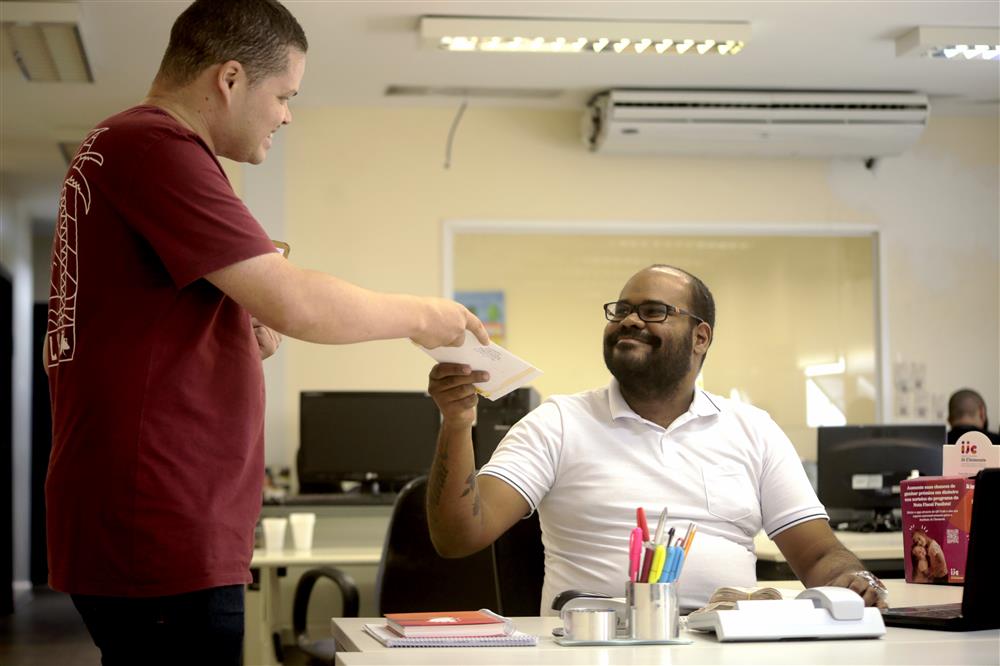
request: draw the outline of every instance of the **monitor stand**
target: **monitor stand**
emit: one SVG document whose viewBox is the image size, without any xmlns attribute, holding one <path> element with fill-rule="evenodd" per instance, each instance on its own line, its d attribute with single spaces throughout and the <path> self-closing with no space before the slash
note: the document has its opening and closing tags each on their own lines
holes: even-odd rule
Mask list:
<svg viewBox="0 0 1000 666">
<path fill-rule="evenodd" d="M 902 530 L 901 518 L 895 515 L 891 509 L 889 510 L 873 510 L 871 515 L 861 518 L 841 523 L 840 528 L 848 531 L 859 532 L 897 532 Z"/>
</svg>

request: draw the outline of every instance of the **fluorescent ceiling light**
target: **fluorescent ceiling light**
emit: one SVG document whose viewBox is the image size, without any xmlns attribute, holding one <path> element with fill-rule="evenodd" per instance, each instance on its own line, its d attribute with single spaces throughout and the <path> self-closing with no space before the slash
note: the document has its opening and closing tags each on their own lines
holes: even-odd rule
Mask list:
<svg viewBox="0 0 1000 666">
<path fill-rule="evenodd" d="M 1000 27 L 929 27 L 921 26 L 911 30 L 896 39 L 896 53 L 898 57 L 913 56 L 959 60 L 987 60 L 1000 61 Z"/>
<path fill-rule="evenodd" d="M 82 44 L 76 23 L 20 23 L 8 22 L 3 24 L 4 36 L 25 79 L 34 82 L 92 82 L 93 78 Z"/>
<path fill-rule="evenodd" d="M 601 53 L 641 55 L 696 54 L 734 55 L 740 52 L 750 36 L 750 24 L 745 22 L 694 23 L 674 22 L 463 17 L 425 16 L 420 18 L 420 32 L 423 43 L 430 48 L 451 51 L 471 51 L 533 53 Z"/>
</svg>

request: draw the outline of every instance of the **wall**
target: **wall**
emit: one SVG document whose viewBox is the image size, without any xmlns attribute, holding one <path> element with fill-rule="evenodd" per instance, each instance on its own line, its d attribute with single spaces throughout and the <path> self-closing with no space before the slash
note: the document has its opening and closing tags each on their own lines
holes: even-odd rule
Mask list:
<svg viewBox="0 0 1000 666">
<path fill-rule="evenodd" d="M 1000 417 L 998 293 L 998 131 L 996 118 L 935 118 L 920 144 L 904 157 L 884 159 L 867 171 L 859 161 L 645 158 L 588 154 L 579 143 L 577 112 L 473 107 L 466 112 L 456 136 L 451 169 L 443 169 L 445 141 L 454 112 L 440 109 L 299 109 L 286 135 L 286 229 L 296 262 L 375 289 L 439 295 L 442 288 L 441 226 L 444 220 L 665 222 L 723 224 L 755 222 L 769 225 L 864 224 L 880 231 L 886 282 L 881 288 L 886 316 L 882 341 L 889 359 L 926 361 L 929 386 L 945 394 L 963 384 L 980 389 L 991 413 Z M 286 368 L 281 446 L 297 441 L 298 391 L 309 389 L 422 389 L 431 361 L 402 340 L 326 349 L 288 340 L 280 361 Z M 972 317 L 976 325 L 955 325 Z"/>
</svg>

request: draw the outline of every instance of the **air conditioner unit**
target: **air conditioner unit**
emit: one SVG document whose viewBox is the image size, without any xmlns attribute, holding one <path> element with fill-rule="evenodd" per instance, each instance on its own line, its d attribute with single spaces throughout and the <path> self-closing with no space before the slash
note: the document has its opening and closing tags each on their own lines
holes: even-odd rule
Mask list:
<svg viewBox="0 0 1000 666">
<path fill-rule="evenodd" d="M 927 96 L 915 93 L 866 93 L 844 92 L 610 90 L 597 95 L 591 100 L 583 120 L 583 139 L 592 151 L 606 153 L 649 154 L 845 157 L 869 158 L 901 154 L 915 143 L 926 126 L 930 109 Z"/>
</svg>

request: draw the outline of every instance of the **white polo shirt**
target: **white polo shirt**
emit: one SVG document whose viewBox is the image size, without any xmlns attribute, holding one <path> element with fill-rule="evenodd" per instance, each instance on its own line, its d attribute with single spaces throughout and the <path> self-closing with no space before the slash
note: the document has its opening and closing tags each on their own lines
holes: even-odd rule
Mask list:
<svg viewBox="0 0 1000 666">
<path fill-rule="evenodd" d="M 644 507 L 652 533 L 664 505 L 669 511 L 667 529 L 673 526 L 679 539 L 693 520 L 699 528 L 678 584 L 682 608 L 702 607 L 714 589 L 722 585 L 753 586 L 756 580 L 753 536 L 763 528 L 770 537 L 804 521 L 829 518 L 810 485 L 792 443 L 765 411 L 697 390 L 689 410 L 665 429 L 633 413 L 623 398 L 616 380 L 607 387 L 573 395 L 553 396 L 512 427 L 480 474 L 497 476 L 518 491 L 539 515 L 545 552 L 545 570 L 541 614 L 551 614 L 551 599 L 562 590 L 579 589 L 623 597 L 627 578 L 629 533 L 635 526 L 636 507 Z"/>
</svg>

